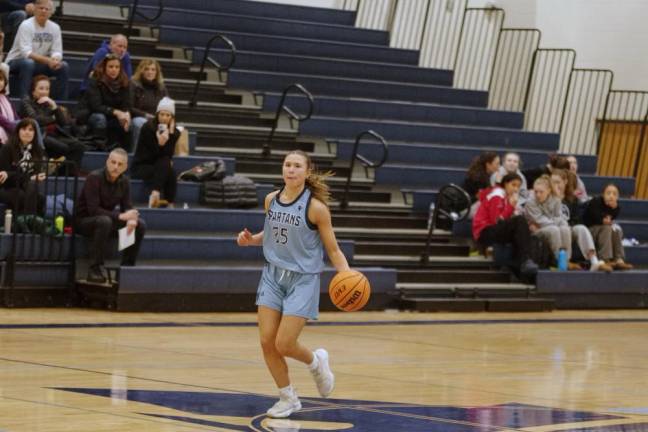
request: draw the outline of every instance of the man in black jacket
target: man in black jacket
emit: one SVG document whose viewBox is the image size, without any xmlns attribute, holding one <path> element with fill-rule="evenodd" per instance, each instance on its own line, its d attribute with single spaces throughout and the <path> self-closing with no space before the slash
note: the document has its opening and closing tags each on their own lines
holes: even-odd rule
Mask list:
<svg viewBox="0 0 648 432">
<path fill-rule="evenodd" d="M 77 202 L 76 225 L 78 232 L 85 236 L 91 237 L 90 254 L 92 262 L 88 272 L 87 281 L 95 283 L 105 283 L 106 279 L 104 265 L 104 250 L 109 238 L 117 235 L 117 229 L 126 227 L 129 235 L 135 230 L 135 243 L 122 252 L 121 266 L 134 266 L 136 259 L 146 228 L 145 222 L 140 218 L 137 210 L 133 208 L 130 195 L 130 179 L 122 174 L 127 170 L 128 156 L 125 150 L 119 148 L 112 151 L 107 158 L 106 167 L 94 171 L 88 175 Z"/>
</svg>

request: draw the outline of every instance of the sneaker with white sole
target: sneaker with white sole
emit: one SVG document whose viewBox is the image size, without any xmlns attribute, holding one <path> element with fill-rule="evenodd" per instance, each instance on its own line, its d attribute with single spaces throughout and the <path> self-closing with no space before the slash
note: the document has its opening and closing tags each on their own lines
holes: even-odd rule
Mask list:
<svg viewBox="0 0 648 432">
<path fill-rule="evenodd" d="M 318 361 L 317 367 L 310 371 L 316 383 L 319 393 L 323 397 L 328 397 L 333 390 L 334 386 L 334 375 L 329 366 L 329 356 L 327 351 L 321 348 L 314 351 L 314 355 L 317 357 Z"/>
<path fill-rule="evenodd" d="M 267 410 L 267 416 L 274 418 L 284 418 L 288 417 L 293 413 L 301 410 L 302 406 L 300 401 L 296 394 L 287 397 L 282 395 L 279 400 L 272 407 Z"/>
</svg>

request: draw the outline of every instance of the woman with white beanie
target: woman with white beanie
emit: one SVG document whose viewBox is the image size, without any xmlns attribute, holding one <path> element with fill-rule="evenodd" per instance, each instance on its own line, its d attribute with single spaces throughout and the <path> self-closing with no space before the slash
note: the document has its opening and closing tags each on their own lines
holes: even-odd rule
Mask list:
<svg viewBox="0 0 648 432">
<path fill-rule="evenodd" d="M 146 122 L 142 128 L 134 156 L 134 160 L 131 172 L 133 177 L 142 179 L 151 184 L 152 189 L 149 200 L 149 207 L 159 207 L 161 199 L 167 200 L 168 207 L 173 207 L 176 195 L 177 181 L 172 161 L 177 140 L 180 136 L 180 131 L 176 128 L 175 115 L 175 101 L 165 96 L 158 104 L 155 117 Z"/>
</svg>

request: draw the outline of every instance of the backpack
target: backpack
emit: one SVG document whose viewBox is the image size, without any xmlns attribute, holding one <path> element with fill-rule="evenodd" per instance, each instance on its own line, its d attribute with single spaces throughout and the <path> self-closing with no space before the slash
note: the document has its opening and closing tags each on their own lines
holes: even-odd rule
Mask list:
<svg viewBox="0 0 648 432">
<path fill-rule="evenodd" d="M 198 182 L 204 182 L 208 180 L 220 180 L 224 178 L 226 173 L 226 169 L 225 162 L 220 158 L 201 163 L 188 170 L 181 173 L 178 177 L 179 180 L 184 180 Z"/>
<path fill-rule="evenodd" d="M 532 235 L 531 238 L 529 248 L 529 258 L 533 260 L 537 264 L 540 269 L 548 269 L 549 267 L 556 266 L 556 259 L 551 249 L 546 241 L 536 235 Z"/>
<path fill-rule="evenodd" d="M 213 207 L 242 208 L 252 208 L 258 206 L 258 201 L 256 185 L 251 179 L 241 175 L 225 176 L 221 181 L 215 180 L 204 181 L 201 186 L 200 197 L 200 203 L 204 205 Z"/>
</svg>

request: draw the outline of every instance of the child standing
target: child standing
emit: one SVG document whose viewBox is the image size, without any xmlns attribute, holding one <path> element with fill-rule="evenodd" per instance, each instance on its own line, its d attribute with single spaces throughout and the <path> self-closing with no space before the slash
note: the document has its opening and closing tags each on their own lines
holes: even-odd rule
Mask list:
<svg viewBox="0 0 648 432">
<path fill-rule="evenodd" d="M 347 260 L 339 248 L 333 230 L 328 206 L 329 192 L 323 176 L 313 172 L 311 160 L 305 152 L 293 151 L 285 157 L 282 170 L 284 188 L 267 195 L 265 201 L 266 218 L 263 231 L 253 235 L 246 228 L 238 234 L 237 243 L 241 246 L 262 245 L 266 261 L 257 294 L 258 318 L 261 345 L 266 364 L 279 390 L 280 400 L 266 412 L 270 417 L 284 418 L 301 409 L 301 402 L 290 382 L 286 357 L 295 359 L 307 365 L 316 383 L 321 396 L 326 397 L 332 392 L 334 385 L 334 376 L 330 369 L 327 351 L 321 348 L 312 352 L 298 342 L 298 338 L 308 319 L 316 319 L 318 315 L 320 288 L 319 276 L 323 268 L 323 245 L 326 250 L 330 260 L 338 272 L 349 270 Z"/>
</svg>

